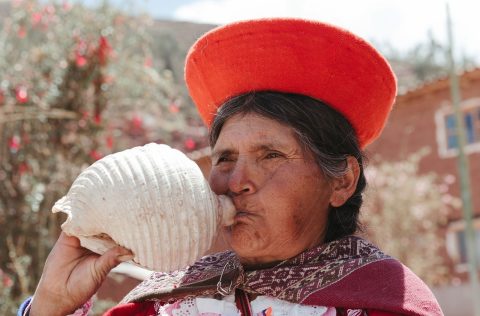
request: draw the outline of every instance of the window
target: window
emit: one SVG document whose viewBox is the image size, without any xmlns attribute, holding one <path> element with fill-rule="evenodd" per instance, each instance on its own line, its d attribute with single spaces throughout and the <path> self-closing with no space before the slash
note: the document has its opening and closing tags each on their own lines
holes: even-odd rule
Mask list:
<svg viewBox="0 0 480 316">
<path fill-rule="evenodd" d="M 456 264 L 457 272 L 462 272 L 466 271 L 467 267 L 467 243 L 465 229 L 465 223 L 463 220 L 459 220 L 459 221 L 451 223 L 448 228 L 446 238 L 446 242 L 447 250 L 449 255 L 453 260 Z M 477 265 L 480 269 L 480 218 L 475 218 L 473 221 L 475 232 L 475 241 L 476 259 Z"/>
<path fill-rule="evenodd" d="M 456 235 L 457 241 L 457 245 L 459 253 L 459 264 L 463 264 L 467 263 L 467 244 L 465 230 L 460 230 L 462 231 L 457 231 Z M 475 233 L 475 240 L 476 258 L 477 264 L 480 268 L 480 230 L 476 230 Z"/>
<path fill-rule="evenodd" d="M 458 142 L 456 126 L 456 121 L 452 106 L 448 105 L 449 106 L 443 106 L 436 114 L 437 136 L 437 140 L 439 151 L 439 155 L 442 157 L 451 157 L 457 155 Z M 466 141 L 466 147 L 465 149 L 467 153 L 480 151 L 480 97 L 462 102 L 461 107 L 464 121 Z"/>
</svg>

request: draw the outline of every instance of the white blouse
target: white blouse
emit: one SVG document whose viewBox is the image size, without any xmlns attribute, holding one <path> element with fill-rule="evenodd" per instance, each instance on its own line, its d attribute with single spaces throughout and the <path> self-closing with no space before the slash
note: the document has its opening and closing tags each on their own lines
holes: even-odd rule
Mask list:
<svg viewBox="0 0 480 316">
<path fill-rule="evenodd" d="M 220 300 L 209 297 L 202 297 L 190 298 L 162 306 L 156 305 L 157 315 L 162 316 L 239 316 L 240 312 L 236 307 L 234 295 L 232 294 Z M 324 307 L 304 305 L 292 303 L 271 297 L 265 296 L 259 296 L 251 301 L 252 314 L 255 316 L 330 316 L 336 316 L 336 309 L 332 307 Z"/>
</svg>

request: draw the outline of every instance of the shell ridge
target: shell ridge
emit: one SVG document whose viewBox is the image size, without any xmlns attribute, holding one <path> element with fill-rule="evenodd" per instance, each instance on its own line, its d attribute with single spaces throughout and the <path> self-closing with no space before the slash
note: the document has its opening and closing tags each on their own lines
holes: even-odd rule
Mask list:
<svg viewBox="0 0 480 316">
<path fill-rule="evenodd" d="M 195 165 L 195 166 L 192 165 L 192 173 L 197 173 L 195 177 L 190 177 L 186 178 L 190 185 L 188 193 L 192 197 L 191 201 L 191 205 L 188 205 L 189 208 L 194 210 L 196 206 L 200 206 L 198 212 L 192 212 L 192 217 L 195 217 L 195 221 L 190 218 L 191 222 L 195 223 L 191 229 L 194 234 L 194 236 L 191 235 L 189 239 L 189 248 L 194 250 L 195 253 L 190 252 L 192 257 L 188 259 L 192 263 L 197 259 L 208 249 L 206 249 L 205 239 L 210 233 L 211 229 L 205 221 L 206 216 L 205 211 L 205 203 L 200 203 L 203 201 L 197 199 L 197 195 L 203 192 L 196 192 L 192 189 L 198 186 L 198 171 L 195 167 L 199 168 Z M 200 225 L 201 223 L 204 224 L 202 228 Z M 201 232 L 204 232 L 203 237 Z M 194 244 L 196 240 L 197 245 Z M 201 176 L 203 179 L 203 174 Z"/>
<path fill-rule="evenodd" d="M 99 222 L 95 220 L 92 225 L 83 225 L 84 220 L 82 220 L 81 214 L 74 211 L 75 210 L 86 213 L 92 213 L 88 202 L 95 201 L 95 197 L 86 195 L 91 187 L 100 186 L 103 184 L 102 179 L 93 171 L 96 169 L 88 167 L 85 171 L 81 173 L 78 179 L 72 185 L 66 196 L 66 199 L 70 208 L 71 220 L 62 224 L 62 228 L 67 232 L 80 236 L 90 236 L 95 235 L 102 229 L 98 226 Z"/>
<path fill-rule="evenodd" d="M 113 183 L 113 187 L 116 188 L 126 187 L 132 191 L 135 186 L 128 180 L 133 179 L 133 175 L 132 171 L 126 162 L 130 154 L 136 152 L 134 151 L 135 147 L 134 148 L 112 155 L 111 165 L 114 172 L 116 172 L 117 176 Z M 130 228 L 131 223 L 131 219 L 119 222 L 120 229 L 125 237 L 121 240 L 133 241 L 135 237 L 134 230 Z M 128 198 L 123 204 L 120 199 L 114 199 L 111 204 L 118 210 L 128 211 L 130 207 Z M 124 242 L 117 242 L 122 246 L 131 250 L 135 257 L 137 255 L 132 243 Z M 115 240 L 119 240 L 117 235 L 112 233 L 111 237 Z M 122 193 L 118 194 L 118 190 L 114 190 L 116 194 L 123 198 Z M 108 230 L 113 229 L 109 225 Z M 137 264 L 136 262 L 132 260 L 133 264 Z M 126 192 L 126 194 L 130 194 L 130 192 Z"/>
<path fill-rule="evenodd" d="M 127 204 L 126 208 L 128 211 L 127 215 L 134 214 L 137 205 L 141 205 L 141 198 L 142 192 L 138 190 L 139 184 L 139 177 L 142 173 L 137 159 L 137 155 L 144 150 L 140 147 L 136 147 L 127 152 L 123 160 L 131 174 L 131 178 L 128 183 L 132 190 L 126 194 L 133 194 L 133 199 L 126 199 Z M 147 250 L 143 241 L 142 230 L 131 229 L 131 223 L 135 225 L 138 220 L 139 219 L 134 217 L 129 221 L 125 221 L 128 230 L 133 232 L 133 236 L 127 248 L 133 248 L 137 249 L 134 260 L 138 263 L 140 262 L 144 262 L 145 254 Z"/>
<path fill-rule="evenodd" d="M 98 204 L 100 204 L 102 209 L 106 209 L 107 204 L 114 202 L 109 199 L 107 202 L 107 197 L 111 195 L 112 188 L 114 183 L 112 175 L 112 170 L 115 165 L 115 161 L 114 156 L 110 155 L 107 159 L 98 161 L 91 166 L 95 168 L 91 171 L 93 172 L 98 180 L 98 185 L 93 184 L 94 182 L 92 180 L 92 187 L 95 188 L 95 197 L 98 201 Z M 103 220 L 99 217 L 105 216 L 105 212 L 101 211 L 92 212 L 95 217 L 95 223 L 101 226 L 100 230 L 107 232 L 111 239 L 111 233 L 109 225 L 110 221 L 108 220 Z M 111 184 L 106 186 L 105 183 Z M 99 242 L 104 243 L 100 239 Z M 96 174 L 92 171 L 97 171 Z"/>
<path fill-rule="evenodd" d="M 194 207 L 191 205 L 185 205 L 186 209 L 187 206 L 190 214 L 186 213 L 185 215 L 187 222 L 186 226 L 189 230 L 190 234 L 187 235 L 185 239 L 187 243 L 189 257 L 186 259 L 191 265 L 199 256 L 199 251 L 203 251 L 202 246 L 202 242 L 201 237 L 199 233 L 199 221 L 200 217 L 198 212 L 193 212 L 189 210 L 194 210 Z M 186 187 L 188 194 L 192 196 L 192 202 L 193 206 L 197 204 L 196 198 L 194 190 L 192 190 L 195 186 L 195 178 L 189 177 L 186 174 L 186 172 L 182 172 L 179 176 L 182 181 L 182 185 Z"/>
<path fill-rule="evenodd" d="M 172 192 L 172 185 L 171 183 L 172 179 L 170 171 L 172 169 L 167 163 L 166 159 L 168 155 L 166 148 L 162 146 L 159 150 L 159 157 L 163 158 L 159 161 L 161 170 L 163 171 L 161 180 L 162 188 L 161 194 L 162 208 L 164 211 L 164 216 L 172 221 L 167 226 L 165 221 L 161 222 L 162 235 L 166 237 L 164 240 L 170 240 L 170 244 L 166 246 L 166 255 L 162 260 L 162 270 L 168 270 L 164 267 L 170 267 L 171 270 L 176 269 L 177 263 L 174 258 L 177 258 L 175 251 L 178 251 L 179 247 L 178 248 L 175 232 L 176 227 L 178 226 L 177 217 L 173 209 L 172 201 L 176 196 L 176 192 Z M 165 173 L 169 175 L 169 177 L 164 177 Z M 172 238 L 175 243 L 174 245 L 172 242 Z"/>
<path fill-rule="evenodd" d="M 180 242 L 180 247 L 184 250 L 179 252 L 179 262 L 191 262 L 191 246 L 190 239 L 192 234 L 196 231 L 195 227 L 191 225 L 190 216 L 187 215 L 186 209 L 190 209 L 190 205 L 183 200 L 189 201 L 190 199 L 184 197 L 191 194 L 190 189 L 186 180 L 182 175 L 187 171 L 183 168 L 178 168 L 175 172 L 175 178 L 180 187 L 182 194 L 181 207 L 179 207 L 179 212 L 177 212 L 180 218 L 180 224 L 177 231 L 178 238 Z M 183 167 L 189 167 L 181 153 L 179 155 L 176 151 L 172 152 L 172 157 L 175 157 L 180 164 L 181 162 Z M 184 232 L 187 232 L 186 237 L 184 233 Z"/>
<path fill-rule="evenodd" d="M 184 167 L 178 174 L 185 194 L 191 197 L 185 200 L 189 201 L 184 204 L 183 212 L 186 222 L 185 228 L 188 229 L 189 234 L 183 238 L 185 241 L 187 250 L 185 261 L 192 265 L 206 250 L 202 234 L 207 236 L 211 230 L 208 226 L 201 225 L 205 217 L 204 207 L 205 205 L 198 200 L 197 196 L 199 185 L 199 179 L 203 179 L 203 175 L 200 170 L 197 164 L 188 158 L 183 160 L 184 162 Z M 178 154 L 184 156 L 180 151 Z M 200 209 L 203 212 L 199 212 Z"/>
<path fill-rule="evenodd" d="M 169 166 L 170 180 L 178 186 L 178 192 L 175 192 L 175 198 L 170 200 L 169 211 L 175 219 L 175 225 L 172 225 L 171 235 L 175 241 L 176 247 L 172 247 L 173 252 L 172 257 L 174 259 L 172 267 L 176 269 L 180 268 L 181 262 L 188 262 L 188 240 L 184 237 L 184 233 L 190 234 L 191 228 L 186 225 L 185 206 L 184 202 L 180 208 L 176 207 L 178 200 L 178 196 L 182 195 L 183 199 L 185 196 L 185 187 L 180 176 L 181 172 L 178 167 L 181 163 L 183 166 L 184 159 L 177 159 L 176 150 L 168 152 L 170 159 L 174 159 L 178 162 L 174 169 L 174 166 Z"/>
<path fill-rule="evenodd" d="M 138 162 L 141 166 L 143 180 L 142 184 L 144 184 L 142 197 L 144 213 L 146 216 L 145 220 L 147 224 L 148 234 L 150 238 L 145 238 L 145 231 L 143 235 L 143 242 L 146 246 L 147 249 L 154 250 L 145 252 L 146 257 L 145 261 L 148 266 L 156 266 L 156 250 L 157 230 L 152 219 L 155 215 L 155 212 L 148 212 L 154 209 L 154 205 L 151 203 L 156 200 L 151 191 L 152 183 L 155 189 L 157 185 L 155 182 L 155 171 L 150 157 L 153 156 L 153 151 L 147 150 L 145 155 L 139 155 L 136 157 Z"/>
<path fill-rule="evenodd" d="M 163 223 L 165 220 L 164 208 L 162 204 L 162 199 L 156 196 L 161 192 L 161 181 L 165 176 L 162 172 L 161 168 L 159 168 L 159 164 L 162 162 L 158 160 L 163 159 L 162 155 L 161 147 L 151 147 L 151 154 L 147 156 L 149 162 L 151 166 L 153 176 L 151 180 L 154 184 L 155 192 L 150 191 L 151 196 L 152 194 L 151 200 L 153 201 L 152 208 L 158 211 L 153 212 L 153 216 L 155 220 L 154 223 Z M 158 255 L 155 251 L 153 254 L 155 266 L 164 266 L 166 258 L 162 258 L 159 254 L 165 253 L 167 249 L 162 241 L 162 227 L 157 226 L 153 229 L 155 245 L 154 249 L 157 250 L 158 249 Z M 166 270 L 164 269 L 158 269 L 161 270 Z"/>
<path fill-rule="evenodd" d="M 185 267 L 193 262 L 206 252 L 211 245 L 219 224 L 218 201 L 197 164 L 180 151 L 166 145 L 152 144 L 136 147 L 109 155 L 94 163 L 79 175 L 64 198 L 60 199 L 52 208 L 53 212 L 61 211 L 71 216 L 61 225 L 65 232 L 80 238 L 83 245 L 91 250 L 101 253 L 115 244 L 131 249 L 135 256 L 134 263 L 152 270 L 167 272 Z"/>
</svg>

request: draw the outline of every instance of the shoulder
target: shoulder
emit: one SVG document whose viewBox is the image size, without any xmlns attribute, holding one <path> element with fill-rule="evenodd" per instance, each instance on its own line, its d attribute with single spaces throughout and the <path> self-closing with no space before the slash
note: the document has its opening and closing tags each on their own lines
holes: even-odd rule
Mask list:
<svg viewBox="0 0 480 316">
<path fill-rule="evenodd" d="M 392 313 L 432 316 L 443 315 L 439 305 L 434 295 L 425 283 L 408 268 L 397 260 L 390 257 L 384 259 L 372 262 L 362 266 L 343 277 L 336 282 L 309 295 L 303 302 L 307 304 L 315 304 L 316 302 L 327 303 L 332 306 L 343 307 L 368 309 L 377 310 L 376 315 L 384 315 L 377 311 L 393 312 Z"/>
</svg>

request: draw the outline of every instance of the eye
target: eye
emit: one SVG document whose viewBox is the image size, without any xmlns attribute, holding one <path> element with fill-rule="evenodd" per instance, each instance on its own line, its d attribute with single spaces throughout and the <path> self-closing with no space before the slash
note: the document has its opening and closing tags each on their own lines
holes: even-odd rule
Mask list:
<svg viewBox="0 0 480 316">
<path fill-rule="evenodd" d="M 265 156 L 264 158 L 267 159 L 271 159 L 280 158 L 283 156 L 280 153 L 276 152 L 268 152 Z"/>
<path fill-rule="evenodd" d="M 222 163 L 229 162 L 231 161 L 231 158 L 227 155 L 222 155 L 218 157 L 215 162 L 215 165 L 218 165 Z"/>
</svg>

